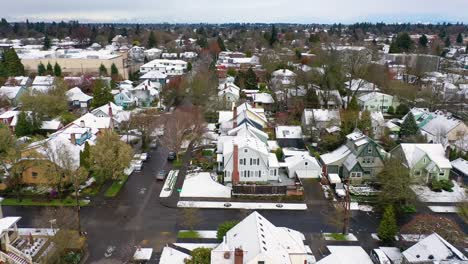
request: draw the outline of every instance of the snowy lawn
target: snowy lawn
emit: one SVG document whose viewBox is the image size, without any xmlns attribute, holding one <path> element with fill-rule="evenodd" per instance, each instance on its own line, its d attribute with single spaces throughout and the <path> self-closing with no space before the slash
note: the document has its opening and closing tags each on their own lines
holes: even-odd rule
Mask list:
<svg viewBox="0 0 468 264">
<path fill-rule="evenodd" d="M 402 239 L 403 241 L 412 242 L 417 242 L 425 238 L 427 236 L 423 234 L 401 234 Z"/>
<path fill-rule="evenodd" d="M 430 188 L 424 185 L 412 185 L 411 188 L 416 194 L 419 200 L 424 202 L 441 203 L 453 203 L 467 201 L 466 192 L 465 194 L 465 189 L 460 186 L 456 181 L 451 181 L 454 183 L 453 192 L 442 191 L 440 192 L 434 192 L 430 190 Z"/>
<path fill-rule="evenodd" d="M 193 231 L 187 230 L 180 230 L 179 233 L 186 232 L 196 232 L 198 234 L 198 238 L 213 239 L 213 238 L 216 239 L 217 237 L 217 231 L 215 230 L 191 230 Z"/>
<path fill-rule="evenodd" d="M 231 198 L 231 188 L 225 186 L 216 182 L 211 176 L 209 172 L 203 172 L 197 173 L 188 174 L 185 179 L 183 185 L 180 197 L 187 197 L 210 198 Z"/>
<path fill-rule="evenodd" d="M 167 197 L 171 196 L 173 189 L 174 186 L 177 180 L 178 175 L 179 171 L 177 170 L 171 170 L 166 177 L 164 185 L 160 193 L 160 197 Z"/>
<path fill-rule="evenodd" d="M 432 212 L 441 213 L 456 213 L 458 212 L 458 208 L 455 206 L 428 206 L 428 207 Z"/>
</svg>

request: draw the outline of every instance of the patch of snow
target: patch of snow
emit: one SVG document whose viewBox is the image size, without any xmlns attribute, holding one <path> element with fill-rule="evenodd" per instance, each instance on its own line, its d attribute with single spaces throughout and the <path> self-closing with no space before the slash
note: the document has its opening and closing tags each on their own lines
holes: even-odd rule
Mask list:
<svg viewBox="0 0 468 264">
<path fill-rule="evenodd" d="M 418 197 L 418 199 L 424 202 L 441 203 L 455 203 L 459 202 L 468 201 L 465 193 L 465 189 L 459 185 L 456 181 L 451 181 L 454 183 L 453 192 L 441 191 L 443 192 L 435 192 L 431 191 L 429 187 L 422 185 L 414 185 L 410 187 L 415 192 Z"/>
<path fill-rule="evenodd" d="M 371 236 L 374 240 L 380 241 L 380 239 L 377 234 L 378 233 L 372 233 Z"/>
<path fill-rule="evenodd" d="M 217 209 L 215 208 L 222 209 L 239 209 L 262 210 L 307 210 L 307 205 L 304 203 L 266 203 L 244 202 L 221 202 L 199 201 L 180 201 L 177 203 L 177 207 L 182 208 L 208 208 Z"/>
<path fill-rule="evenodd" d="M 165 198 L 171 196 L 173 189 L 174 186 L 177 180 L 177 178 L 179 171 L 177 170 L 171 170 L 168 174 L 166 178 L 165 182 L 162 189 L 160 193 L 160 197 L 164 197 Z"/>
<path fill-rule="evenodd" d="M 214 238 L 215 240 L 217 237 L 217 231 L 215 230 L 192 230 L 196 232 L 197 232 L 200 238 L 210 239 Z M 181 230 L 178 232 L 187 232 L 190 230 Z"/>
<path fill-rule="evenodd" d="M 458 212 L 458 208 L 455 206 L 428 206 L 429 208 L 432 212 L 441 213 L 456 213 Z"/>
<path fill-rule="evenodd" d="M 215 198 L 231 198 L 231 188 L 225 186 L 217 182 L 212 178 L 210 173 L 206 172 L 202 172 L 200 173 L 194 173 L 188 174 L 185 178 L 180 196 L 181 197 L 194 197 Z"/>
<path fill-rule="evenodd" d="M 362 211 L 367 212 L 371 212 L 373 211 L 373 207 L 369 205 L 358 205 L 359 210 Z"/>
<path fill-rule="evenodd" d="M 412 242 L 417 242 L 425 238 L 427 236 L 423 234 L 401 234 L 402 239 L 403 241 Z"/>
<path fill-rule="evenodd" d="M 346 241 L 358 241 L 357 237 L 354 234 L 350 233 L 346 235 L 345 238 Z M 329 241 L 333 241 L 336 240 L 332 237 L 332 233 L 323 233 L 324 239 Z"/>
<path fill-rule="evenodd" d="M 180 264 L 184 264 L 186 258 L 191 259 L 190 255 L 187 254 L 177 250 L 171 247 L 164 247 L 160 258 L 160 262 L 158 263 L 163 263 Z"/>
</svg>

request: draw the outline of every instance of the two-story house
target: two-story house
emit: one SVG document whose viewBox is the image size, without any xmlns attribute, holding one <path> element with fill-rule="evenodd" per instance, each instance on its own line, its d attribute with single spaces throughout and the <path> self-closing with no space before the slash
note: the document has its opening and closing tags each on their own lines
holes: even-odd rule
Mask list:
<svg viewBox="0 0 468 264">
<path fill-rule="evenodd" d="M 432 180 L 437 180 L 448 179 L 452 167 L 450 161 L 445 156 L 445 150 L 442 144 L 427 144 L 407 143 L 403 143 L 393 149 L 390 153 L 392 158 L 395 158 L 401 161 L 404 166 L 408 168 L 411 176 L 422 182 L 428 183 Z"/>
<path fill-rule="evenodd" d="M 393 107 L 393 109 L 397 109 L 396 108 L 399 104 L 396 98 L 396 97 L 386 94 L 378 92 L 373 92 L 365 94 L 364 94 L 358 97 L 357 99 L 359 104 L 361 108 L 361 110 L 367 110 L 371 112 L 378 111 L 380 111 L 386 113 L 390 107 Z"/>
<path fill-rule="evenodd" d="M 86 94 L 78 87 L 74 87 L 66 92 L 66 94 L 70 108 L 75 109 L 79 108 L 84 109 L 89 109 L 91 102 L 91 101 L 93 97 Z"/>
<path fill-rule="evenodd" d="M 344 179 L 350 179 L 351 183 L 359 183 L 365 181 L 374 181 L 378 173 L 380 173 L 384 165 L 384 160 L 387 154 L 380 145 L 358 130 L 355 130 L 354 132 L 346 136 L 346 143 L 334 151 L 320 156 L 322 161 L 324 174 L 331 174 L 329 173 L 339 174 Z"/>
</svg>

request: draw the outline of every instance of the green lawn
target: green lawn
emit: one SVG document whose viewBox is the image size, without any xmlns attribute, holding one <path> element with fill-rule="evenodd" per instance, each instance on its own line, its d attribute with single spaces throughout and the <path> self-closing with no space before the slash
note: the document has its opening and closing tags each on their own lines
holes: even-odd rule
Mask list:
<svg viewBox="0 0 468 264">
<path fill-rule="evenodd" d="M 20 203 L 16 198 L 5 198 L 2 202 L 1 204 L 5 206 L 75 206 L 75 201 L 72 197 L 68 197 L 63 200 L 56 199 L 49 201 L 37 201 L 29 198 L 27 199 L 22 199 Z M 89 202 L 88 201 L 80 200 L 80 206 L 85 206 L 89 204 Z"/>
<path fill-rule="evenodd" d="M 85 189 L 80 193 L 80 195 L 85 196 L 95 196 L 100 193 L 99 192 L 101 189 L 102 185 L 94 184 L 92 186 Z"/>
<path fill-rule="evenodd" d="M 176 237 L 181 238 L 192 238 L 190 239 L 196 238 L 200 238 L 200 236 L 198 232 L 194 231 L 179 231 L 178 236 Z"/>
<path fill-rule="evenodd" d="M 122 180 L 118 181 L 114 181 L 112 185 L 108 188 L 104 194 L 105 197 L 113 197 L 117 196 L 123 186 L 126 182 L 128 178 L 128 177 L 126 174 L 125 176 Z"/>
<path fill-rule="evenodd" d="M 181 157 L 179 160 L 175 160 L 172 162 L 172 166 L 175 168 L 181 168 L 183 166 L 183 162 Z"/>
<path fill-rule="evenodd" d="M 345 241 L 347 240 L 345 235 L 344 235 L 341 233 L 330 233 L 332 234 L 327 234 L 328 237 L 330 237 L 335 240 L 340 241 Z"/>
</svg>

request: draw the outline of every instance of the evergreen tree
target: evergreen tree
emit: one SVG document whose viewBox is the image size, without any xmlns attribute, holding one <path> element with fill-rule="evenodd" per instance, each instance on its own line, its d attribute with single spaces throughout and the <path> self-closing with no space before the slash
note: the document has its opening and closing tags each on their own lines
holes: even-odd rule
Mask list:
<svg viewBox="0 0 468 264">
<path fill-rule="evenodd" d="M 394 241 L 396 235 L 397 235 L 398 231 L 398 227 L 396 221 L 394 210 L 392 205 L 388 205 L 385 209 L 377 231 L 378 231 L 378 237 L 384 242 L 390 242 Z"/>
<path fill-rule="evenodd" d="M 153 48 L 157 46 L 157 42 L 156 37 L 153 31 L 151 31 L 148 38 L 148 48 Z"/>
<path fill-rule="evenodd" d="M 398 34 L 396 39 L 395 42 L 397 49 L 398 47 L 399 52 L 408 52 L 411 50 L 413 42 L 410 37 L 408 33 L 404 32 L 399 34 Z"/>
<path fill-rule="evenodd" d="M 113 102 L 114 99 L 112 95 L 110 87 L 107 86 L 103 80 L 96 80 L 93 91 L 93 99 L 92 103 L 93 107 L 98 107 L 106 104 L 110 102 Z"/>
<path fill-rule="evenodd" d="M 427 37 L 424 33 L 419 39 L 419 43 L 421 47 L 427 47 L 428 41 Z"/>
<path fill-rule="evenodd" d="M 224 42 L 220 36 L 218 36 L 217 42 L 219 47 L 221 51 L 226 51 L 226 48 Z"/>
<path fill-rule="evenodd" d="M 119 72 L 117 66 L 113 63 L 112 62 L 111 69 L 111 75 L 113 80 L 117 80 L 118 76 L 119 76 Z"/>
<path fill-rule="evenodd" d="M 247 71 L 245 78 L 245 88 L 248 89 L 258 89 L 257 84 L 257 77 L 251 66 Z"/>
<path fill-rule="evenodd" d="M 354 96 L 353 96 L 350 101 L 349 105 L 348 105 L 347 109 L 353 111 L 359 111 L 359 107 L 360 109 L 358 102 L 357 103 L 357 98 Z"/>
<path fill-rule="evenodd" d="M 46 74 L 46 70 L 45 65 L 41 62 L 40 62 L 37 68 L 38 75 L 40 76 L 44 76 Z"/>
<path fill-rule="evenodd" d="M 445 39 L 444 43 L 445 45 L 445 47 L 450 47 L 451 43 L 449 36 L 448 35 Z"/>
<path fill-rule="evenodd" d="M 54 74 L 55 76 L 60 77 L 62 76 L 62 70 L 59 64 L 56 62 L 54 66 Z"/>
<path fill-rule="evenodd" d="M 404 138 L 406 137 L 410 137 L 418 134 L 419 129 L 412 113 L 413 112 L 408 112 L 408 113 L 402 124 L 400 131 L 400 137 Z"/>
<path fill-rule="evenodd" d="M 11 48 L 4 51 L 2 60 L 4 77 L 16 76 L 20 76 L 25 75 L 25 72 L 24 67 L 16 52 L 13 48 Z"/>
<path fill-rule="evenodd" d="M 387 113 L 391 115 L 395 114 L 395 110 L 393 106 L 389 106 L 388 111 L 387 109 Z"/>
<path fill-rule="evenodd" d="M 278 41 L 277 36 L 278 33 L 276 28 L 274 24 L 273 23 L 272 28 L 269 42 L 270 46 L 272 46 Z"/>
<path fill-rule="evenodd" d="M 362 112 L 361 113 L 360 119 L 358 123 L 358 127 L 361 131 L 366 132 L 368 136 L 373 137 L 371 113 L 367 110 L 366 110 Z"/>
<path fill-rule="evenodd" d="M 85 145 L 83 151 L 80 152 L 80 166 L 88 170 L 89 170 L 90 166 L 89 162 L 90 152 L 90 146 L 87 140 L 85 143 Z"/>
<path fill-rule="evenodd" d="M 101 64 L 99 68 L 99 72 L 100 76 L 107 76 L 108 72 L 106 67 L 102 64 Z"/>
<path fill-rule="evenodd" d="M 409 108 L 407 105 L 402 103 L 403 104 L 399 104 L 396 109 L 395 113 L 398 115 L 402 116 L 408 113 L 410 109 Z"/>
<path fill-rule="evenodd" d="M 187 65 L 187 70 L 189 73 L 192 69 L 192 65 L 191 62 L 188 62 Z"/>
<path fill-rule="evenodd" d="M 49 61 L 46 67 L 46 73 L 49 75 L 53 75 L 54 71 L 54 70 L 52 65 Z"/>
<path fill-rule="evenodd" d="M 457 37 L 456 42 L 459 44 L 463 44 L 463 37 L 461 33 L 459 33 Z"/>
<path fill-rule="evenodd" d="M 24 111 L 21 111 L 18 116 L 17 124 L 16 125 L 15 129 L 15 133 L 17 137 L 21 137 L 31 135 L 32 122 L 30 120 L 27 115 Z"/>
<path fill-rule="evenodd" d="M 308 89 L 306 95 L 306 107 L 315 109 L 320 108 L 320 103 L 319 98 L 316 91 L 313 89 Z"/>
<path fill-rule="evenodd" d="M 43 50 L 49 50 L 51 47 L 51 41 L 48 35 L 47 34 L 44 36 L 43 45 Z"/>
</svg>

